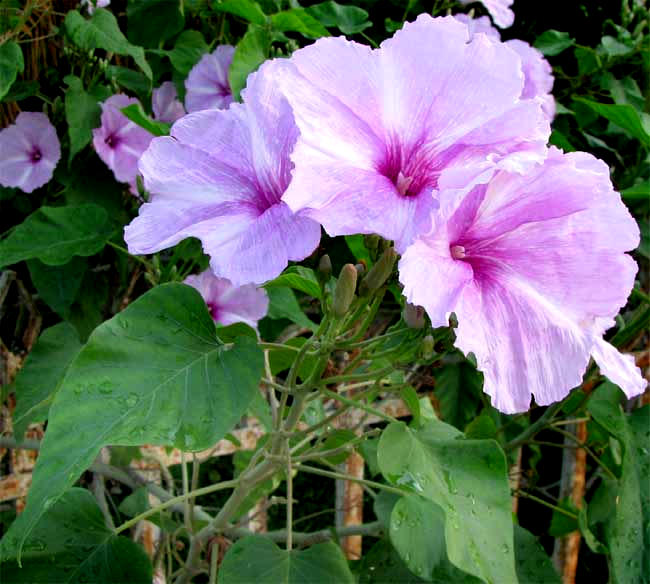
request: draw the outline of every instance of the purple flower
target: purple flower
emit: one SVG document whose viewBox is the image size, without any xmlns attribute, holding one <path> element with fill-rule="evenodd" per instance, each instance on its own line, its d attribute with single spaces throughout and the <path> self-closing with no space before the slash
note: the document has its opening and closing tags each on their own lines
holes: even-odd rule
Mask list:
<svg viewBox="0 0 650 584">
<path fill-rule="evenodd" d="M 234 286 L 226 279 L 216 277 L 209 269 L 200 274 L 190 276 L 183 282 L 197 289 L 205 301 L 212 317 L 218 324 L 227 325 L 242 322 L 254 328 L 258 327 L 257 322 L 265 316 L 268 309 L 269 301 L 266 291 L 251 284 L 238 287 Z"/>
<path fill-rule="evenodd" d="M 292 158 L 295 164 L 293 179 L 283 199 L 295 211 L 302 210 L 321 223 L 331 235 L 374 233 L 395 241 L 400 252 L 420 233 L 428 232 L 441 189 L 466 189 L 476 182 L 485 182 L 498 167 L 519 172 L 544 159 L 550 128 L 538 102 L 520 99 L 524 84 L 520 58 L 502 43 L 479 34 L 470 39 L 467 27 L 452 17 L 434 18 L 422 14 L 375 50 L 341 38 L 326 38 L 296 52 L 280 71 L 280 82 L 292 107 L 300 133 Z"/>
<path fill-rule="evenodd" d="M 249 78 L 243 104 L 234 104 L 227 110 L 206 110 L 190 114 L 177 121 L 172 128 L 170 137 L 156 138 L 141 158 L 139 167 L 147 189 L 153 194 L 151 201 L 141 206 L 139 215 L 125 230 L 125 239 L 131 252 L 141 254 L 151 253 L 174 245 L 183 239 L 192 236 L 201 239 L 204 251 L 211 256 L 211 267 L 215 275 L 229 279 L 236 286 L 249 283 L 260 284 L 279 275 L 289 262 L 303 259 L 315 249 L 320 239 L 320 225 L 301 214 L 295 214 L 280 200 L 291 179 L 292 165 L 289 156 L 298 134 L 288 104 L 277 90 L 274 71 L 280 62 L 270 62 Z"/>
<path fill-rule="evenodd" d="M 81 0 L 80 6 L 87 6 L 89 14 L 93 14 L 96 8 L 105 8 L 111 4 L 111 0 Z"/>
<path fill-rule="evenodd" d="M 514 22 L 514 14 L 510 7 L 512 5 L 514 0 L 479 0 L 485 7 L 495 23 L 495 24 L 501 28 L 509 28 Z M 475 0 L 458 0 L 463 4 L 467 4 L 477 1 Z"/>
<path fill-rule="evenodd" d="M 465 24 L 469 30 L 470 37 L 477 33 L 482 33 L 494 39 L 500 40 L 500 33 L 492 24 L 488 16 L 482 16 L 477 18 L 473 18 L 467 14 L 459 13 L 454 15 L 455 19 Z"/>
<path fill-rule="evenodd" d="M 213 53 L 204 55 L 201 59 L 191 70 L 185 82 L 186 91 L 185 106 L 189 113 L 207 109 L 225 109 L 231 104 L 233 100 L 228 78 L 229 69 L 235 50 L 231 45 L 220 45 Z"/>
<path fill-rule="evenodd" d="M 166 81 L 158 88 L 153 90 L 152 97 L 152 107 L 155 120 L 167 123 L 173 123 L 186 114 L 183 106 L 177 98 L 177 92 L 174 84 L 170 81 Z"/>
<path fill-rule="evenodd" d="M 130 120 L 121 113 L 121 109 L 129 105 L 139 103 L 137 99 L 121 94 L 115 94 L 102 103 L 101 126 L 93 130 L 93 144 L 98 155 L 113 172 L 118 181 L 134 185 L 138 170 L 137 164 L 140 157 L 152 140 L 153 135 Z"/>
<path fill-rule="evenodd" d="M 639 243 L 639 229 L 610 183 L 608 166 L 587 153 L 564 154 L 553 148 L 545 162 L 523 177 L 500 171 L 488 185 L 479 185 L 458 201 L 445 200 L 431 233 L 418 239 L 404 254 L 398 266 L 407 301 L 424 306 L 434 327 L 446 325 L 451 311 L 457 315 L 456 344 L 466 354 L 473 353 L 485 379 L 484 390 L 490 395 L 494 406 L 507 414 L 527 410 L 532 392 L 538 404 L 544 405 L 562 399 L 572 388 L 580 384 L 591 354 L 604 372 L 630 396 L 643 392 L 646 385 L 631 356 L 624 356 L 601 338 L 632 290 L 637 267 L 627 252 Z"/>
<path fill-rule="evenodd" d="M 45 184 L 52 178 L 54 170 L 61 156 L 60 145 L 55 129 L 45 114 L 37 112 L 23 112 L 18 115 L 14 124 L 0 131 L 0 184 L 6 187 L 16 187 L 28 193 Z"/>
</svg>

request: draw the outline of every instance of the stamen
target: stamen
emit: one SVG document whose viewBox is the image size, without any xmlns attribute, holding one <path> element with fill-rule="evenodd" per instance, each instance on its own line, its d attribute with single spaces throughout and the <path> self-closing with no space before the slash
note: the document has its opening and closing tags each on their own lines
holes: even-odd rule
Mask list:
<svg viewBox="0 0 650 584">
<path fill-rule="evenodd" d="M 466 256 L 466 251 L 463 245 L 454 245 L 450 247 L 450 251 L 452 258 L 459 260 L 465 258 Z"/>
<path fill-rule="evenodd" d="M 408 192 L 410 186 L 413 181 L 413 177 L 407 177 L 400 171 L 399 171 L 396 182 L 396 187 L 398 191 L 401 195 L 406 196 Z"/>
<path fill-rule="evenodd" d="M 42 158 L 42 154 L 39 148 L 35 148 L 31 155 L 31 161 L 35 163 L 36 162 L 40 161 Z"/>
</svg>

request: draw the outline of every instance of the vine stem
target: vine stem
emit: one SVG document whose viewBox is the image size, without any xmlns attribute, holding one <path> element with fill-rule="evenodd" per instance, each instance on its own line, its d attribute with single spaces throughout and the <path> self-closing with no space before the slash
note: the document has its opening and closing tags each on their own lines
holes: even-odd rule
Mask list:
<svg viewBox="0 0 650 584">
<path fill-rule="evenodd" d="M 342 396 L 337 393 L 321 387 L 321 393 L 348 406 L 358 408 L 372 415 L 379 417 L 379 418 L 389 422 L 397 422 L 397 419 L 359 401 Z"/>
<path fill-rule="evenodd" d="M 392 486 L 365 479 L 361 479 L 347 474 L 337 472 L 329 471 L 315 467 L 313 467 L 303 464 L 301 464 L 296 466 L 298 470 L 313 474 L 324 476 L 329 478 L 338 479 L 354 482 L 364 485 L 400 495 L 404 495 L 408 494 L 407 492 Z"/>
<path fill-rule="evenodd" d="M 549 508 L 575 520 L 577 520 L 578 516 L 558 506 L 544 500 L 536 496 L 521 490 L 515 492 L 520 496 L 529 499 L 545 506 Z"/>
<path fill-rule="evenodd" d="M 288 438 L 287 440 L 286 446 L 287 452 L 287 479 L 286 496 L 287 500 L 286 507 L 286 549 L 291 552 L 293 545 L 293 533 L 292 529 L 293 525 L 293 489 L 292 464 L 291 453 L 289 449 Z"/>
</svg>

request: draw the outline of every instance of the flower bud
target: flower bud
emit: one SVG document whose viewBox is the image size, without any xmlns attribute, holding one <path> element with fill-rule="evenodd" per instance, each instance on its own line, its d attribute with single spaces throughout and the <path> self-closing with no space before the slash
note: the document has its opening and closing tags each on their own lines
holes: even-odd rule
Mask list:
<svg viewBox="0 0 650 584">
<path fill-rule="evenodd" d="M 406 302 L 402 315 L 404 320 L 408 327 L 415 329 L 419 329 L 423 328 L 425 324 L 424 309 L 423 307 L 414 305 Z"/>
<path fill-rule="evenodd" d="M 320 258 L 318 266 L 318 277 L 319 281 L 323 284 L 329 281 L 332 273 L 332 266 L 331 261 L 329 255 L 325 254 Z"/>
<path fill-rule="evenodd" d="M 428 359 L 432 357 L 434 353 L 434 339 L 432 335 L 428 335 L 423 338 L 420 350 L 423 358 Z"/>
<path fill-rule="evenodd" d="M 334 292 L 332 306 L 333 314 L 340 318 L 346 314 L 354 298 L 357 280 L 357 272 L 353 264 L 345 264 L 341 271 Z"/>
<path fill-rule="evenodd" d="M 370 253 L 370 255 L 374 258 L 381 238 L 377 235 L 374 234 L 364 235 L 364 244 L 366 248 Z"/>
<path fill-rule="evenodd" d="M 366 271 L 366 267 L 365 263 L 362 259 L 359 263 L 355 264 L 355 268 L 357 272 L 357 276 L 359 277 L 363 276 Z"/>
<path fill-rule="evenodd" d="M 393 248 L 388 248 L 377 261 L 363 280 L 359 291 L 364 295 L 371 294 L 381 287 L 391 275 L 397 255 Z"/>
</svg>

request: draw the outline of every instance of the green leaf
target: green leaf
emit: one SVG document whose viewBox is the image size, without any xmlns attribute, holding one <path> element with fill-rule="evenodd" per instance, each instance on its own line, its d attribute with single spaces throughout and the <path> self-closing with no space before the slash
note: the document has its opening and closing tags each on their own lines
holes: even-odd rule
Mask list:
<svg viewBox="0 0 650 584">
<path fill-rule="evenodd" d="M 346 243 L 356 260 L 363 260 L 366 264 L 367 268 L 371 267 L 373 263 L 368 249 L 366 248 L 363 235 L 353 235 L 349 236 L 345 236 Z"/>
<path fill-rule="evenodd" d="M 171 283 L 153 288 L 120 313 L 98 327 L 70 366 L 50 409 L 48 427 L 34 472 L 26 508 L 10 529 L 10 533 L 22 544 L 46 510 L 59 499 L 93 461 L 102 447 L 112 444 L 129 446 L 146 443 L 174 446 L 187 450 L 200 450 L 213 445 L 229 431 L 246 411 L 258 387 L 262 369 L 262 352 L 251 338 L 241 336 L 230 345 L 222 345 L 204 301 L 196 290 L 183 284 Z"/>
<path fill-rule="evenodd" d="M 253 582 L 280 584 L 334 583 L 339 584 L 354 584 L 354 579 L 340 548 L 332 542 L 321 543 L 304 550 L 293 550 L 289 552 L 281 549 L 270 540 L 262 536 L 252 536 L 238 540 L 228 551 L 219 569 L 219 584 L 249 584 Z"/>
<path fill-rule="evenodd" d="M 482 389 L 482 376 L 469 362 L 448 365 L 436 372 L 435 383 L 435 396 L 438 400 L 440 415 L 443 421 L 462 429 L 475 417 L 480 401 L 480 396 Z"/>
<path fill-rule="evenodd" d="M 157 121 L 150 118 L 144 111 L 141 104 L 137 103 L 120 109 L 121 111 L 127 118 L 135 123 L 155 136 L 162 136 L 169 135 L 171 124 Z"/>
<path fill-rule="evenodd" d="M 271 16 L 271 22 L 274 28 L 281 32 L 289 32 L 287 31 L 297 32 L 310 39 L 317 39 L 325 36 L 329 36 L 328 30 L 313 16 L 305 8 L 295 8 L 276 13 Z"/>
<path fill-rule="evenodd" d="M 74 582 L 128 582 L 132 584 L 150 584 L 152 580 L 152 566 L 143 549 L 129 538 L 116 536 L 113 531 L 106 527 L 103 515 L 92 494 L 84 489 L 72 488 L 45 512 L 24 544 L 21 569 L 15 560 L 15 548 L 13 540 L 6 538 L 2 540 L 2 557 L 7 561 L 0 566 L 3 584 L 33 582 L 63 583 Z"/>
<path fill-rule="evenodd" d="M 64 23 L 64 27 L 67 35 L 79 48 L 88 51 L 98 48 L 121 55 L 132 57 L 136 63 L 148 78 L 152 78 L 152 70 L 146 61 L 143 49 L 130 43 L 120 30 L 115 16 L 110 12 L 104 9 L 98 8 L 94 12 L 91 18 L 87 20 L 76 10 L 68 11 Z"/>
<path fill-rule="evenodd" d="M 20 47 L 15 41 L 5 41 L 0 47 L 0 99 L 6 95 L 15 81 L 18 74 L 23 72 L 24 68 L 24 64 L 23 55 Z"/>
<path fill-rule="evenodd" d="M 5 102 L 19 101 L 37 94 L 40 88 L 39 81 L 31 81 L 15 81 L 7 93 L 0 101 Z"/>
<path fill-rule="evenodd" d="M 182 9 L 182 0 L 129 0 L 127 7 L 127 32 L 129 40 L 133 43 L 148 48 L 158 48 L 166 40 L 172 37 L 183 29 L 185 21 Z"/>
<path fill-rule="evenodd" d="M 576 516 L 576 518 L 572 518 L 565 514 L 557 511 L 553 511 L 551 522 L 549 529 L 549 535 L 556 537 L 560 537 L 568 534 L 574 531 L 578 530 L 578 525 L 577 518 L 579 510 L 573 502 L 568 497 L 559 501 L 557 505 L 558 507 L 571 513 Z"/>
<path fill-rule="evenodd" d="M 312 269 L 300 266 L 291 266 L 284 271 L 281 275 L 264 285 L 266 289 L 274 287 L 287 287 L 301 291 L 315 298 L 320 299 L 322 295 L 320 285 L 315 273 Z"/>
<path fill-rule="evenodd" d="M 100 126 L 101 109 L 95 97 L 85 92 L 81 79 L 71 75 L 67 75 L 64 80 L 68 87 L 65 93 L 65 111 L 70 143 L 69 162 L 92 140 L 92 129 Z"/>
<path fill-rule="evenodd" d="M 641 574 L 645 575 L 646 583 L 650 581 L 650 533 L 648 527 L 650 523 L 650 406 L 647 405 L 632 412 L 628 418 L 628 423 L 631 434 L 631 446 L 635 451 L 636 463 L 635 468 L 638 475 L 642 513 L 642 524 L 646 526 L 643 549 L 641 557 Z"/>
<path fill-rule="evenodd" d="M 626 45 L 611 36 L 606 35 L 602 37 L 600 47 L 597 49 L 609 57 L 624 56 L 634 52 L 634 47 Z"/>
<path fill-rule="evenodd" d="M 546 584 L 561 584 L 561 580 L 554 568 L 551 560 L 533 534 L 518 525 L 515 524 L 514 533 L 516 564 L 517 575 L 521 584 L 525 584 L 538 582 Z"/>
<path fill-rule="evenodd" d="M 347 35 L 352 35 L 360 32 L 373 25 L 368 19 L 368 13 L 364 10 L 356 6 L 342 5 L 332 0 L 307 7 L 306 12 L 317 20 L 326 27 L 336 27 L 342 32 Z"/>
<path fill-rule="evenodd" d="M 85 259 L 75 256 L 68 263 L 61 266 L 49 266 L 35 259 L 27 261 L 31 279 L 41 299 L 53 310 L 63 318 L 67 318 L 70 306 L 74 303 L 79 291 L 88 266 Z"/>
<path fill-rule="evenodd" d="M 418 427 L 421 423 L 421 417 L 420 404 L 416 390 L 410 385 L 403 388 L 400 392 L 400 396 L 408 408 L 412 415 L 414 425 Z"/>
<path fill-rule="evenodd" d="M 336 429 L 327 438 L 320 449 L 324 451 L 334 449 L 341 447 L 355 439 L 356 435 L 352 430 L 346 429 Z M 349 456 L 351 452 L 343 452 L 341 453 L 324 457 L 325 460 L 332 464 L 342 464 Z"/>
<path fill-rule="evenodd" d="M 376 542 L 368 552 L 363 554 L 359 567 L 357 569 L 359 584 L 419 584 L 427 581 L 409 571 L 391 544 L 387 541 L 383 539 Z M 443 584 L 453 584 L 447 581 Z"/>
<path fill-rule="evenodd" d="M 138 488 L 129 495 L 123 499 L 118 508 L 120 512 L 130 517 L 134 517 L 139 514 L 142 513 L 150 508 L 148 491 L 146 487 L 143 486 Z"/>
<path fill-rule="evenodd" d="M 246 33 L 237 45 L 229 71 L 229 82 L 234 100 L 239 101 L 241 91 L 245 86 L 248 75 L 256 70 L 267 58 L 269 53 L 271 42 L 270 36 L 266 29 L 250 23 Z"/>
<path fill-rule="evenodd" d="M 194 67 L 205 53 L 208 52 L 209 48 L 203 36 L 199 31 L 191 30 L 185 30 L 177 38 L 173 49 L 167 53 L 174 69 L 184 76 L 188 75 L 190 70 Z"/>
<path fill-rule="evenodd" d="M 18 374 L 15 381 L 16 406 L 13 416 L 14 435 L 19 439 L 23 437 L 28 425 L 33 423 L 45 421 L 51 403 L 70 363 L 78 353 L 82 346 L 76 331 L 70 324 L 63 322 L 47 329 L 41 334 Z"/>
<path fill-rule="evenodd" d="M 459 432 L 453 427 L 438 421 L 431 421 L 416 431 L 401 423 L 391 423 L 381 435 L 378 453 L 379 466 L 387 480 L 435 503 L 441 507 L 445 516 L 445 536 L 448 558 L 457 567 L 488 582 L 516 582 L 510 494 L 505 456 L 496 443 L 490 440 L 466 440 L 457 438 Z"/>
<path fill-rule="evenodd" d="M 317 325 L 310 320 L 304 313 L 299 305 L 293 292 L 290 288 L 284 287 L 272 287 L 267 290 L 269 298 L 269 307 L 267 316 L 272 319 L 287 319 L 301 326 L 316 331 Z"/>
<path fill-rule="evenodd" d="M 30 215 L 12 231 L 10 235 L 0 242 L 0 268 L 20 261 L 36 258 L 49 265 L 62 265 L 68 263 L 73 256 L 90 256 L 101 250 L 111 235 L 112 231 L 108 215 L 104 209 L 94 204 L 87 204 L 76 206 L 52 207 L 43 206 Z"/>
<path fill-rule="evenodd" d="M 212 5 L 213 9 L 220 12 L 230 13 L 254 24 L 265 26 L 267 22 L 267 17 L 258 3 L 252 0 L 217 0 Z"/>
<path fill-rule="evenodd" d="M 107 67 L 106 73 L 107 78 L 133 93 L 137 94 L 142 99 L 148 97 L 151 92 L 152 85 L 151 80 L 141 73 L 128 68 L 114 65 Z"/>
<path fill-rule="evenodd" d="M 550 29 L 541 34 L 535 41 L 534 46 L 542 52 L 546 56 L 554 56 L 559 54 L 568 48 L 574 45 L 575 41 L 568 33 Z"/>
<path fill-rule="evenodd" d="M 633 106 L 625 104 L 620 105 L 616 104 L 604 104 L 592 101 L 578 96 L 575 100 L 586 105 L 592 110 L 609 121 L 623 129 L 631 136 L 639 140 L 646 148 L 650 148 L 650 133 L 643 123 L 643 121 L 639 113 Z"/>
</svg>

